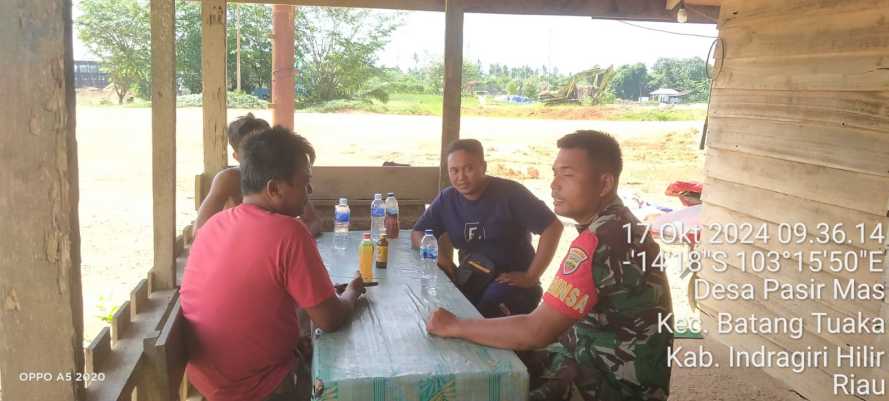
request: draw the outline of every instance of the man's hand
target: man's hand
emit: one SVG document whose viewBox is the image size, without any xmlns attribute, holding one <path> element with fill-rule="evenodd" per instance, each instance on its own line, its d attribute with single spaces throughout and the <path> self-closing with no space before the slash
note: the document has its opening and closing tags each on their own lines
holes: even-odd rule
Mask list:
<svg viewBox="0 0 889 401">
<path fill-rule="evenodd" d="M 363 279 L 361 277 L 360 272 L 356 272 L 353 280 L 349 283 L 347 287 L 347 291 L 350 289 L 359 295 L 365 293 L 365 287 Z"/>
<path fill-rule="evenodd" d="M 526 272 L 510 272 L 501 274 L 495 279 L 499 283 L 506 284 L 517 287 L 526 288 L 531 288 L 539 285 L 539 279 Z"/>
<path fill-rule="evenodd" d="M 427 331 L 433 335 L 443 337 L 454 337 L 456 334 L 456 327 L 459 320 L 456 316 L 447 310 L 442 308 L 437 308 L 430 316 L 427 323 Z"/>
</svg>

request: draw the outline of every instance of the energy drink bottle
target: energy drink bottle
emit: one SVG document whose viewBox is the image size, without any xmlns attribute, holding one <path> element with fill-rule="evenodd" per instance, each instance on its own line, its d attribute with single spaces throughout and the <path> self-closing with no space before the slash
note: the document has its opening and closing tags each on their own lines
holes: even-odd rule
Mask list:
<svg viewBox="0 0 889 401">
<path fill-rule="evenodd" d="M 387 268 L 388 258 L 388 241 L 387 236 L 384 232 L 380 237 L 380 239 L 377 243 L 376 254 L 376 268 L 380 268 L 383 269 Z"/>
</svg>

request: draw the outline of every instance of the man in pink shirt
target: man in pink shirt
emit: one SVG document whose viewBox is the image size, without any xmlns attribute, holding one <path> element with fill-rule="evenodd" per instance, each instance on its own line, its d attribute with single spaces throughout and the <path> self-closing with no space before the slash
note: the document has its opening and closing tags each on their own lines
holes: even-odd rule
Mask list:
<svg viewBox="0 0 889 401">
<path fill-rule="evenodd" d="M 267 398 L 290 376 L 297 362 L 293 351 L 299 336 L 296 308 L 303 309 L 316 326 L 326 331 L 334 331 L 349 320 L 358 297 L 363 291 L 363 283 L 358 275 L 341 295 L 337 295 L 321 259 L 314 238 L 302 222 L 293 218 L 301 214 L 310 190 L 310 168 L 315 156 L 313 148 L 305 139 L 282 127 L 276 127 L 250 137 L 242 145 L 241 183 L 244 201 L 241 205 L 215 214 L 202 228 L 192 247 L 180 291 L 180 299 L 184 315 L 190 325 L 191 335 L 187 373 L 190 380 L 209 401 L 261 401 Z"/>
</svg>

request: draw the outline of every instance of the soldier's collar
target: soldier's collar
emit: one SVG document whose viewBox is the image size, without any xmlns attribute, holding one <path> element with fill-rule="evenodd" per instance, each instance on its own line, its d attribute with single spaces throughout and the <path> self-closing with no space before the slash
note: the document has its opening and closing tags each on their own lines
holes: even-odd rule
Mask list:
<svg viewBox="0 0 889 401">
<path fill-rule="evenodd" d="M 604 215 L 615 213 L 614 212 L 615 209 L 624 207 L 624 204 L 619 196 L 615 195 L 613 200 L 610 202 L 603 208 L 601 210 L 591 222 L 586 224 L 578 224 L 574 226 L 580 234 L 581 233 L 590 227 L 589 226 Z"/>
</svg>

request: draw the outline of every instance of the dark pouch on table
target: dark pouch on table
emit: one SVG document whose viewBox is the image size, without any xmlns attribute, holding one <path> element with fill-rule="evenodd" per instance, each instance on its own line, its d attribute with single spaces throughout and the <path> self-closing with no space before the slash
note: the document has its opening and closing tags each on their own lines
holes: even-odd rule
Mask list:
<svg viewBox="0 0 889 401">
<path fill-rule="evenodd" d="M 493 281 L 496 276 L 496 270 L 493 262 L 485 256 L 477 254 L 469 254 L 462 259 L 454 274 L 454 282 L 471 303 L 476 304 L 480 299 L 487 286 Z"/>
</svg>

